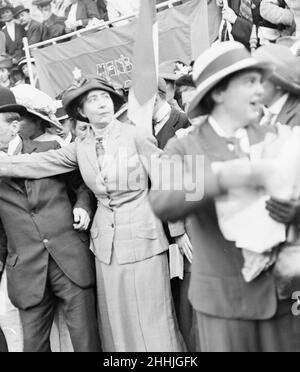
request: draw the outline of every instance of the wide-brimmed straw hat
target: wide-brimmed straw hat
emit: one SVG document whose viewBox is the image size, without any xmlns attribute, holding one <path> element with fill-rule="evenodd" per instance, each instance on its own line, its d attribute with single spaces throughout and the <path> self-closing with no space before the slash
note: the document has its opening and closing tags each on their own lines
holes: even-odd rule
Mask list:
<svg viewBox="0 0 300 372">
<path fill-rule="evenodd" d="M 65 109 L 67 114 L 72 118 L 77 119 L 83 121 L 87 121 L 87 119 L 81 116 L 78 110 L 79 99 L 85 94 L 93 90 L 101 90 L 109 93 L 114 103 L 116 113 L 120 109 L 124 102 L 123 97 L 115 90 L 113 86 L 106 81 L 96 76 L 87 76 L 85 77 L 81 77 L 74 81 L 72 86 L 65 91 L 62 98 L 63 105 Z"/>
<path fill-rule="evenodd" d="M 26 113 L 26 108 L 22 105 L 17 104 L 16 98 L 12 91 L 8 88 L 0 87 L 0 113 L 7 113 L 9 112 L 22 114 Z"/>
<path fill-rule="evenodd" d="M 228 41 L 213 46 L 200 55 L 194 66 L 193 78 L 196 86 L 196 94 L 189 108 L 188 114 L 190 118 L 194 118 L 200 116 L 208 114 L 205 107 L 201 105 L 201 102 L 206 95 L 219 83 L 225 78 L 237 72 L 249 69 L 254 69 L 261 70 L 263 74 L 271 73 L 272 67 L 272 63 L 265 61 L 259 61 L 251 56 L 250 52 L 240 43 L 232 41 Z"/>
<path fill-rule="evenodd" d="M 275 67 L 272 73 L 269 78 L 273 83 L 279 86 L 284 90 L 288 92 L 296 95 L 300 95 L 300 64 L 299 57 L 295 56 L 289 48 L 282 45 L 271 44 L 260 47 L 254 54 L 255 58 L 259 60 L 268 60 L 273 63 Z"/>
<path fill-rule="evenodd" d="M 45 93 L 27 84 L 21 84 L 11 89 L 16 98 L 17 103 L 25 106 L 27 113 L 33 115 L 42 119 L 46 122 L 55 127 L 62 130 L 62 127 L 55 115 L 57 108 L 57 103 L 49 96 Z"/>
</svg>

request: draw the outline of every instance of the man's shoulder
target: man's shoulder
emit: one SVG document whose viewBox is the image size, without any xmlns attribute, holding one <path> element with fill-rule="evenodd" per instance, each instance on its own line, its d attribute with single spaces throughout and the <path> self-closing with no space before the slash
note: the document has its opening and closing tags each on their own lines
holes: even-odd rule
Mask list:
<svg viewBox="0 0 300 372">
<path fill-rule="evenodd" d="M 176 153 L 184 155 L 190 155 L 202 153 L 201 144 L 199 140 L 200 132 L 201 131 L 200 127 L 191 127 L 178 134 L 178 136 L 172 138 L 168 143 L 165 149 L 165 152 L 170 153 Z"/>
</svg>

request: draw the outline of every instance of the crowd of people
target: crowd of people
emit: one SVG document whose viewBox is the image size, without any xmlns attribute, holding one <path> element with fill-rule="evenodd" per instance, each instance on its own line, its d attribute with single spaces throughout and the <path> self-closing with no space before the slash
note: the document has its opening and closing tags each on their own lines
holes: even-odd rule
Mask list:
<svg viewBox="0 0 300 372">
<path fill-rule="evenodd" d="M 300 153 L 291 146 L 287 157 L 285 141 L 299 139 L 297 128 L 300 124 L 300 67 L 297 32 L 299 6 L 292 0 L 208 0 L 210 31 L 219 19 L 212 46 L 188 65 L 177 59 L 160 63 L 158 85 L 152 120 L 152 133 L 130 122 L 128 115 L 128 91 L 118 89 L 97 76 L 86 77 L 75 70 L 73 84 L 54 99 L 38 89 L 38 81 L 29 83 L 27 62 L 23 54 L 22 38 L 26 36 L 33 44 L 103 21 L 139 11 L 136 1 L 97 1 L 92 0 L 70 1 L 35 0 L 31 3 L 39 8 L 42 23 L 31 16 L 32 9 L 23 5 L 1 4 L 0 15 L 3 25 L 3 52 L 0 56 L 0 225 L 0 314 L 13 309 L 23 350 L 29 352 L 48 352 L 53 350 L 53 328 L 58 311 L 63 314 L 63 321 L 58 323 L 61 351 L 90 352 L 300 351 L 300 320 L 293 310 L 293 293 L 299 291 L 300 265 L 297 250 L 299 244 L 300 194 L 295 163 L 299 163 Z M 0 352 L 12 349 L 5 322 L 0 326 Z M 271 228 L 265 232 L 255 226 L 253 213 Z M 246 220 L 253 235 L 237 239 Z M 286 165 L 290 172 L 284 182 L 274 182 L 283 175 Z M 291 192 L 281 191 L 279 183 L 291 184 Z M 193 189 L 195 198 L 186 198 Z M 202 169 L 198 158 L 205 159 Z M 286 151 L 278 161 L 282 148 Z M 272 230 L 272 238 L 264 238 Z"/>
</svg>

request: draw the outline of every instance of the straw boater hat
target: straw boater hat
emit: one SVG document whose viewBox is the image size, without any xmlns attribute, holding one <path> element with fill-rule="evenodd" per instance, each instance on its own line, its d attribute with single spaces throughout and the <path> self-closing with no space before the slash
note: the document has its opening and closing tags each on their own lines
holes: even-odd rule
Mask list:
<svg viewBox="0 0 300 372">
<path fill-rule="evenodd" d="M 49 96 L 43 92 L 27 84 L 21 84 L 11 89 L 16 98 L 17 103 L 23 106 L 25 106 L 27 113 L 31 114 L 40 118 L 51 125 L 59 129 L 62 129 L 62 127 L 55 115 L 56 110 L 57 112 L 57 105 L 55 101 Z"/>
<path fill-rule="evenodd" d="M 272 68 L 272 64 L 266 60 L 259 61 L 253 58 L 247 50 L 241 43 L 230 41 L 215 45 L 200 55 L 194 66 L 193 78 L 196 85 L 196 93 L 195 97 L 191 103 L 188 113 L 190 118 L 194 118 L 200 116 L 209 114 L 208 113 L 205 108 L 201 106 L 201 102 L 206 95 L 208 93 L 219 83 L 228 76 L 237 72 L 249 69 L 256 69 L 261 70 L 264 74 L 269 73 Z"/>
<path fill-rule="evenodd" d="M 69 117 L 83 121 L 87 122 L 87 119 L 81 116 L 78 110 L 78 105 L 80 97 L 89 92 L 93 90 L 100 90 L 105 91 L 109 93 L 114 103 L 116 113 L 120 109 L 124 102 L 123 97 L 115 90 L 113 86 L 106 81 L 96 76 L 91 76 L 83 77 L 82 75 L 78 75 L 70 88 L 64 92 L 62 99 L 63 105 Z"/>
<path fill-rule="evenodd" d="M 288 92 L 296 95 L 300 95 L 300 64 L 299 57 L 295 56 L 289 48 L 285 46 L 273 44 L 270 44 L 263 46 L 256 51 L 255 50 L 254 57 L 258 60 L 268 60 L 274 64 L 274 69 L 272 73 L 269 78 L 273 83 L 279 86 L 283 89 Z"/>
<path fill-rule="evenodd" d="M 0 113 L 7 113 L 9 112 L 22 114 L 26 113 L 26 108 L 23 106 L 18 104 L 17 105 L 16 98 L 11 90 L 7 88 L 1 87 L 0 88 Z"/>
</svg>

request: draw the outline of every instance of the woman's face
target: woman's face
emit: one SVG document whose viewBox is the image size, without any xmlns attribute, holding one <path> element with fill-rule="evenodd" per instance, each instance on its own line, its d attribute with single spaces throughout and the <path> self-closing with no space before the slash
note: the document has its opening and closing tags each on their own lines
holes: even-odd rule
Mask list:
<svg viewBox="0 0 300 372">
<path fill-rule="evenodd" d="M 114 104 L 110 94 L 105 91 L 101 90 L 93 90 L 88 93 L 84 100 L 81 112 L 82 116 L 88 119 L 89 123 L 95 127 L 95 128 L 100 129 L 104 128 L 112 122 L 114 117 Z"/>
</svg>

